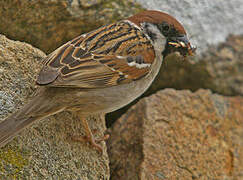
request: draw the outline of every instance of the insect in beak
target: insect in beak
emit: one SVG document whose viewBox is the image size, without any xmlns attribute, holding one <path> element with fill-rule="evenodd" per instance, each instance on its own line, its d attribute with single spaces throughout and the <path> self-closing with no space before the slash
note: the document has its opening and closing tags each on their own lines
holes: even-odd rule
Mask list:
<svg viewBox="0 0 243 180">
<path fill-rule="evenodd" d="M 169 42 L 167 43 L 177 49 L 178 52 L 179 50 L 179 53 L 185 57 L 188 55 L 191 56 L 195 54 L 197 48 L 191 45 L 186 35 L 182 36 L 176 37 L 171 38 Z"/>
</svg>

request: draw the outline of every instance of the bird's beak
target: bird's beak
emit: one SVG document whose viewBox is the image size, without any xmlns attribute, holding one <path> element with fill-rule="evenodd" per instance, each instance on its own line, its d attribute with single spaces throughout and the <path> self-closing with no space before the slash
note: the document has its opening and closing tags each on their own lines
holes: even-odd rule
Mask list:
<svg viewBox="0 0 243 180">
<path fill-rule="evenodd" d="M 177 37 L 170 38 L 170 39 L 168 43 L 168 44 L 172 46 L 179 51 L 181 55 L 185 56 L 189 55 L 190 56 L 194 55 L 196 50 L 196 47 L 192 46 L 188 39 L 186 35 Z"/>
</svg>

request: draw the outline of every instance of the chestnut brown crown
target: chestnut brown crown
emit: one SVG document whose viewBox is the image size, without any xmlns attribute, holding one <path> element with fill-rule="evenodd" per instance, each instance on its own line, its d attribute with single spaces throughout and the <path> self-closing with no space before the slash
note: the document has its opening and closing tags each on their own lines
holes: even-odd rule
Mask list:
<svg viewBox="0 0 243 180">
<path fill-rule="evenodd" d="M 178 21 L 173 17 L 166 13 L 158 11 L 152 10 L 146 10 L 148 11 L 144 11 L 128 18 L 128 20 L 132 21 L 134 23 L 139 26 L 143 23 L 146 22 L 153 24 L 159 25 L 165 23 L 169 25 L 170 27 L 174 27 L 174 28 L 178 33 L 186 35 L 186 32 L 184 28 L 180 23 L 179 21 Z"/>
</svg>

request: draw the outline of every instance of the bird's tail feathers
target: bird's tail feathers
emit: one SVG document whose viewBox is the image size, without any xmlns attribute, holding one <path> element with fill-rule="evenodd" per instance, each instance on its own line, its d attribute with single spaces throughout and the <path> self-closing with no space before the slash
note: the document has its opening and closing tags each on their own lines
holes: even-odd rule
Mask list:
<svg viewBox="0 0 243 180">
<path fill-rule="evenodd" d="M 32 123 L 36 121 L 44 118 L 57 113 L 65 109 L 58 104 L 52 103 L 51 104 L 50 100 L 41 93 L 41 94 L 35 97 L 21 109 L 11 115 L 3 121 L 0 124 L 0 147 L 4 146 L 6 144 L 13 138 L 21 131 L 32 124 Z"/>
</svg>

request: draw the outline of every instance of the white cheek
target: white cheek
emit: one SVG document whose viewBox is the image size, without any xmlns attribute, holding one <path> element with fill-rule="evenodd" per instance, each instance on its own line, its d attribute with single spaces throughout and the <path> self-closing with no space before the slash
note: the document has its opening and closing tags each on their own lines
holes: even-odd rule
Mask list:
<svg viewBox="0 0 243 180">
<path fill-rule="evenodd" d="M 154 40 L 154 46 L 156 50 L 160 52 L 164 51 L 166 43 L 166 38 L 165 37 L 161 37 L 161 38 L 156 40 L 155 42 Z"/>
</svg>

